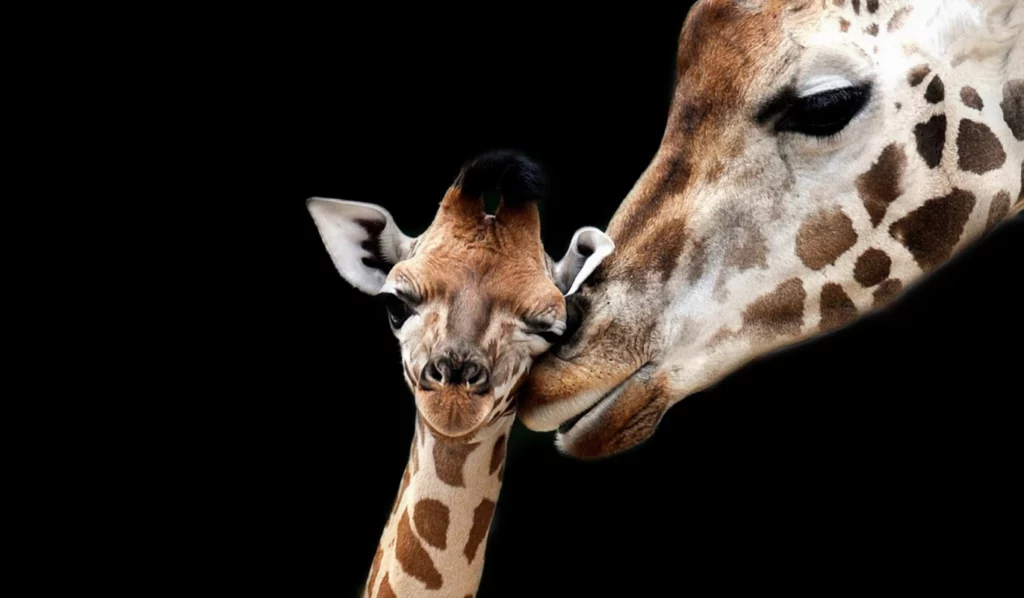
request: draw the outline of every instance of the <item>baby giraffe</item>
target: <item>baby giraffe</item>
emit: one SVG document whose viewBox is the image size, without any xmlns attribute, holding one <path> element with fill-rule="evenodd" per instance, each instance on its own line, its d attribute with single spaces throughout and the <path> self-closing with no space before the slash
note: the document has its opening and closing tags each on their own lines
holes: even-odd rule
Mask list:
<svg viewBox="0 0 1024 598">
<path fill-rule="evenodd" d="M 513 152 L 493 152 L 466 163 L 444 197 L 432 224 L 416 239 L 401 233 L 386 209 L 365 203 L 313 198 L 306 203 L 336 268 L 355 288 L 386 299 L 391 327 L 401 346 L 404 378 L 415 398 L 417 420 L 409 458 L 396 499 L 371 566 L 364 594 L 366 598 L 407 597 L 468 597 L 476 593 L 482 572 L 487 535 L 502 481 L 506 445 L 516 408 L 516 393 L 532 363 L 566 327 L 565 295 L 575 292 L 614 247 L 601 231 L 587 226 L 577 231 L 564 258 L 556 263 L 546 255 L 541 242 L 537 202 L 544 190 L 542 171 L 526 157 Z M 495 214 L 485 213 L 483 196 L 489 193 L 501 194 Z"/>
</svg>

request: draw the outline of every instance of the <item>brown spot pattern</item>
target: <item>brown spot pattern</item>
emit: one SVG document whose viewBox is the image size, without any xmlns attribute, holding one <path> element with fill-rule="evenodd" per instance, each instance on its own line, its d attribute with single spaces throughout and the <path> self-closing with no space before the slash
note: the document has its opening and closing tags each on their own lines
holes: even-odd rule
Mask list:
<svg viewBox="0 0 1024 598">
<path fill-rule="evenodd" d="M 940 162 L 944 148 L 947 123 L 945 115 L 938 115 L 931 118 L 926 122 L 917 124 L 914 129 L 917 151 L 929 168 L 936 168 Z"/>
<path fill-rule="evenodd" d="M 937 74 L 932 80 L 926 89 L 925 98 L 928 102 L 935 104 L 944 100 L 944 85 L 940 77 Z"/>
<path fill-rule="evenodd" d="M 882 250 L 875 248 L 870 248 L 857 258 L 854 270 L 854 279 L 860 284 L 865 287 L 873 286 L 885 280 L 889 275 L 891 267 L 891 258 Z"/>
<path fill-rule="evenodd" d="M 860 15 L 860 0 L 852 0 L 852 5 L 856 14 Z"/>
<path fill-rule="evenodd" d="M 489 474 L 493 475 L 503 462 L 504 461 L 506 446 L 506 437 L 503 433 L 496 441 L 492 450 L 492 454 L 489 469 Z"/>
<path fill-rule="evenodd" d="M 858 176 L 855 182 L 858 193 L 869 215 L 873 226 L 877 226 L 885 216 L 888 206 L 903 193 L 902 178 L 907 162 L 906 154 L 903 146 L 894 143 L 885 147 L 879 157 L 866 172 Z"/>
<path fill-rule="evenodd" d="M 845 5 L 845 0 L 833 0 L 833 4 L 836 6 L 837 6 L 841 7 Z"/>
<path fill-rule="evenodd" d="M 878 10 L 879 4 L 879 0 L 867 0 L 866 5 L 868 12 L 873 14 Z"/>
<path fill-rule="evenodd" d="M 467 542 L 464 550 L 464 554 L 467 558 L 469 563 L 472 563 L 477 553 L 478 548 L 483 541 L 488 531 L 495 506 L 494 502 L 488 499 L 484 498 L 478 506 L 474 509 L 473 518 L 473 522 Z"/>
<path fill-rule="evenodd" d="M 968 86 L 964 86 L 961 90 L 960 97 L 965 106 L 981 111 L 984 106 L 984 102 L 976 90 L 972 87 Z"/>
<path fill-rule="evenodd" d="M 990 205 L 989 213 L 985 230 L 990 229 L 1003 220 L 1008 213 L 1010 205 L 1010 197 L 1009 193 L 1005 191 L 1000 191 L 993 199 Z"/>
<path fill-rule="evenodd" d="M 953 248 L 960 238 L 975 203 L 975 198 L 972 193 L 959 189 L 955 189 L 947 195 L 928 200 L 923 205 L 892 224 L 890 228 L 891 236 L 907 247 L 922 270 L 929 270 L 945 261 L 951 256 Z"/>
<path fill-rule="evenodd" d="M 1004 86 L 1003 91 L 1003 99 L 1000 104 L 1003 114 L 1004 120 L 1017 140 L 1024 140 L 1024 79 L 1016 79 L 1008 81 Z"/>
<path fill-rule="evenodd" d="M 798 334 L 803 323 L 804 303 L 806 299 L 806 292 L 799 278 L 792 278 L 782 283 L 773 291 L 757 299 L 746 308 L 743 314 L 743 329 L 756 329 L 768 336 Z"/>
<path fill-rule="evenodd" d="M 390 584 L 389 578 L 389 574 L 385 572 L 385 576 L 382 580 L 381 586 L 377 594 L 377 598 L 397 598 L 397 596 L 392 588 Z"/>
<path fill-rule="evenodd" d="M 843 18 L 839 19 L 840 28 L 841 32 L 847 32 L 849 28 L 850 24 L 850 22 Z"/>
<path fill-rule="evenodd" d="M 374 587 L 374 583 L 376 579 L 383 555 L 383 548 L 379 544 L 372 563 L 370 575 L 367 585 L 366 590 L 368 594 L 372 594 Z"/>
<path fill-rule="evenodd" d="M 874 307 L 880 307 L 888 303 L 897 296 L 902 289 L 902 283 L 897 279 L 888 279 L 881 284 L 873 293 Z"/>
<path fill-rule="evenodd" d="M 445 549 L 447 533 L 449 526 L 449 510 L 447 506 L 438 500 L 427 498 L 423 498 L 414 505 L 413 520 L 415 526 L 421 537 L 430 545 L 440 549 Z"/>
<path fill-rule="evenodd" d="M 1006 154 L 999 140 L 987 125 L 967 119 L 961 119 L 957 143 L 960 169 L 978 174 L 982 174 L 1001 167 L 1005 163 Z"/>
<path fill-rule="evenodd" d="M 909 71 L 907 79 L 909 84 L 913 87 L 915 87 L 921 83 L 927 75 L 931 72 L 930 67 L 926 64 L 922 64 L 914 67 Z"/>
<path fill-rule="evenodd" d="M 442 576 L 437 570 L 429 555 L 413 532 L 409 519 L 408 510 L 404 510 L 398 525 L 396 541 L 396 557 L 405 572 L 425 584 L 428 589 L 435 590 L 441 588 L 443 584 Z"/>
<path fill-rule="evenodd" d="M 873 23 L 864 29 L 865 33 L 872 36 L 877 36 L 878 32 L 879 32 L 879 28 L 877 23 Z"/>
<path fill-rule="evenodd" d="M 851 219 L 838 208 L 830 208 L 821 211 L 807 218 L 800 226 L 796 243 L 796 253 L 804 264 L 815 271 L 833 263 L 854 245 L 857 239 Z"/>
<path fill-rule="evenodd" d="M 857 312 L 855 305 L 839 284 L 833 283 L 826 283 L 822 288 L 820 298 L 820 307 L 821 313 L 820 330 L 825 331 L 832 330 L 841 326 L 846 323 L 855 319 Z"/>
<path fill-rule="evenodd" d="M 887 31 L 892 32 L 901 29 L 904 25 L 907 17 L 912 10 L 912 7 L 908 6 L 897 9 L 887 24 Z"/>
<path fill-rule="evenodd" d="M 467 458 L 479 445 L 479 443 L 466 443 L 446 442 L 438 439 L 433 448 L 433 454 L 437 476 L 443 482 L 451 486 L 464 487 L 463 469 Z"/>
</svg>

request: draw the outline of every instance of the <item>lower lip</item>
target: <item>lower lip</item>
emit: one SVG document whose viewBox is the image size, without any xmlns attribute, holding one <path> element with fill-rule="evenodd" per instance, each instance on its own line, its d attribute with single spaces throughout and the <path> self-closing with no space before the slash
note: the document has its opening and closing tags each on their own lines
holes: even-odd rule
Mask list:
<svg viewBox="0 0 1024 598">
<path fill-rule="evenodd" d="M 563 435 L 569 432 L 583 419 L 588 415 L 609 401 L 618 396 L 623 388 L 634 376 L 631 375 L 611 389 L 592 405 L 579 414 L 571 418 L 558 427 L 558 433 Z"/>
</svg>

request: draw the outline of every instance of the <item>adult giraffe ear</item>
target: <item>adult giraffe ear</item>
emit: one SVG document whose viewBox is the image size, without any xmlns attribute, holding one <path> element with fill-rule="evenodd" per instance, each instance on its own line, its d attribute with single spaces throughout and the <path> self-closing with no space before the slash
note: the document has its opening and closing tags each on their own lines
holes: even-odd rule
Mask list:
<svg viewBox="0 0 1024 598">
<path fill-rule="evenodd" d="M 388 273 L 395 264 L 407 258 L 413 246 L 414 239 L 405 235 L 396 225 L 390 213 L 382 207 L 373 204 L 316 197 L 307 199 L 306 204 L 335 267 L 345 280 L 361 291 L 373 295 L 377 294 L 385 282 Z"/>
<path fill-rule="evenodd" d="M 605 233 L 594 227 L 583 227 L 576 231 L 565 255 L 561 260 L 554 264 L 552 273 L 556 286 L 567 296 L 576 292 L 580 286 L 594 271 L 601 262 L 614 251 L 614 243 Z"/>
</svg>

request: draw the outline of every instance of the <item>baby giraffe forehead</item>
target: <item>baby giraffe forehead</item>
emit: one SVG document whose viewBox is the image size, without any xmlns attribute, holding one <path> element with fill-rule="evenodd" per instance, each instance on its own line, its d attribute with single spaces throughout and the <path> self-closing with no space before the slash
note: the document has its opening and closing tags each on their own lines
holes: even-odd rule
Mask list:
<svg viewBox="0 0 1024 598">
<path fill-rule="evenodd" d="M 396 266 L 392 274 L 395 285 L 424 302 L 438 301 L 455 305 L 478 304 L 523 315 L 537 315 L 545 310 L 554 309 L 558 318 L 564 310 L 561 294 L 547 273 L 543 262 L 524 248 L 509 247 L 498 250 L 493 245 L 450 243 L 431 246 L 411 259 Z"/>
</svg>

